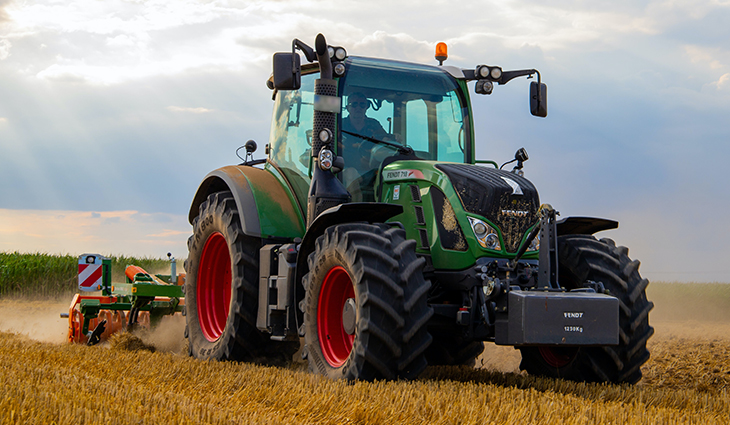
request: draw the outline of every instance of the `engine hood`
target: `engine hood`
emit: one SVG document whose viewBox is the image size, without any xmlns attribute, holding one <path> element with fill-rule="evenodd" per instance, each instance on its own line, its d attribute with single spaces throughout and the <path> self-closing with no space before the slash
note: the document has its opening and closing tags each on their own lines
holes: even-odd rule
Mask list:
<svg viewBox="0 0 730 425">
<path fill-rule="evenodd" d="M 501 232 L 507 252 L 516 252 L 524 235 L 530 227 L 536 223 L 540 204 L 538 193 L 534 185 L 527 179 L 513 173 L 492 168 L 467 164 L 437 164 L 435 167 L 444 173 L 450 180 L 458 196 L 465 211 L 481 216 L 498 226 Z"/>
</svg>

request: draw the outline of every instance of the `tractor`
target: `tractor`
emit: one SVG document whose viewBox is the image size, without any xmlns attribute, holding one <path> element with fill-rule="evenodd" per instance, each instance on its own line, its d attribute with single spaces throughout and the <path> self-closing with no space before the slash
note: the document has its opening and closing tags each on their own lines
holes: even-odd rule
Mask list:
<svg viewBox="0 0 730 425">
<path fill-rule="evenodd" d="M 547 88 L 536 69 L 507 71 L 498 66 L 482 65 L 464 69 L 442 64 L 447 58 L 446 44 L 437 44 L 437 66 L 349 55 L 343 47 L 330 45 L 320 33 L 313 48 L 296 38 L 290 51 L 273 54 L 273 71 L 266 84 L 273 92 L 273 117 L 264 159 L 253 159 L 257 143 L 248 141 L 243 163 L 220 168 L 206 175 L 195 194 L 188 217 L 194 231 L 188 242 L 184 310 L 189 351 L 194 358 L 283 364 L 300 355 L 312 371 L 336 380 L 415 379 L 429 365 L 473 365 L 487 342 L 515 347 L 522 353 L 520 368 L 534 375 L 592 382 L 635 383 L 642 378 L 640 367 L 650 358 L 646 344 L 653 332 L 647 317 L 653 306 L 644 293 L 649 282 L 638 274 L 639 262 L 628 257 L 628 249 L 593 234 L 618 227 L 617 221 L 590 217 L 557 218 L 559 213 L 548 204 L 541 204 L 536 187 L 524 176 L 523 163 L 529 158 L 524 148 L 500 167 L 496 162 L 476 159 L 474 127 L 468 84 L 474 80 L 476 94 L 486 95 L 517 77 L 538 78 L 529 85 L 531 115 L 547 117 Z M 513 170 L 503 170 L 507 163 L 515 163 Z"/>
</svg>

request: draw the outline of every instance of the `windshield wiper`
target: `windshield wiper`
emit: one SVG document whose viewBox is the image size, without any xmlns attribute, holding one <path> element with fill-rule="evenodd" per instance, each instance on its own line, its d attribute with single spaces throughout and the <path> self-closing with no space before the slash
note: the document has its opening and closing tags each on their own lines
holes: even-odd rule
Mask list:
<svg viewBox="0 0 730 425">
<path fill-rule="evenodd" d="M 407 155 L 412 155 L 414 152 L 411 147 L 402 145 L 395 143 L 377 139 L 367 136 L 359 134 L 344 130 L 340 132 L 350 135 L 361 138 L 376 144 L 382 144 L 393 148 L 397 150 L 400 154 Z"/>
</svg>

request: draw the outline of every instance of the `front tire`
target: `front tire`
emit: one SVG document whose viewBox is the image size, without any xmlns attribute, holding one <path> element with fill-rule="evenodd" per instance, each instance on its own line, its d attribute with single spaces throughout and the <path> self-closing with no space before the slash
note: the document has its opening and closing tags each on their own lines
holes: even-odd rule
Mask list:
<svg viewBox="0 0 730 425">
<path fill-rule="evenodd" d="M 200 206 L 199 215 L 193 220 L 193 235 L 188 241 L 189 254 L 186 263 L 187 279 L 185 290 L 186 335 L 189 339 L 189 353 L 198 359 L 252 361 L 269 364 L 287 364 L 299 345 L 291 342 L 275 342 L 269 339 L 269 335 L 257 330 L 256 323 L 258 300 L 258 260 L 261 240 L 243 234 L 236 204 L 231 191 L 212 193 Z"/>
<path fill-rule="evenodd" d="M 415 256 L 415 241 L 405 239 L 405 232 L 401 229 L 382 224 L 353 223 L 329 227 L 317 240 L 315 251 L 308 256 L 309 272 L 304 276 L 305 297 L 304 301 L 305 341 L 310 369 L 333 379 L 364 380 L 409 378 L 416 378 L 426 367 L 424 352 L 432 340 L 425 326 L 434 311 L 427 304 L 427 293 L 431 284 L 424 279 L 422 272 L 425 260 Z"/>
<path fill-rule="evenodd" d="M 578 381 L 624 383 L 636 384 L 642 377 L 641 367 L 649 358 L 649 352 L 646 347 L 647 342 L 654 332 L 648 321 L 648 315 L 654 304 L 647 300 L 645 290 L 649 282 L 638 274 L 639 261 L 629 259 L 627 247 L 617 247 L 612 239 L 597 240 L 591 235 L 566 235 L 558 238 L 559 272 L 559 281 L 562 286 L 571 289 L 581 287 L 588 281 L 601 282 L 609 294 L 619 299 L 619 345 L 596 347 L 520 347 L 522 355 L 521 368 L 530 374 Z"/>
</svg>

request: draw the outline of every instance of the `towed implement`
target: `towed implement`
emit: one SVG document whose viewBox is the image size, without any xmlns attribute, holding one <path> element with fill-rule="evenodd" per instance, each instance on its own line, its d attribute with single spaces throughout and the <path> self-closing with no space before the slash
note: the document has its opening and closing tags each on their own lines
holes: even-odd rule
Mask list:
<svg viewBox="0 0 730 425">
<path fill-rule="evenodd" d="M 163 316 L 181 312 L 184 306 L 183 291 L 184 274 L 176 274 L 176 260 L 168 253 L 171 265 L 171 275 L 152 275 L 139 266 L 129 265 L 125 268 L 126 283 L 111 283 L 111 260 L 98 254 L 84 254 L 79 257 L 79 293 L 74 296 L 69 307 L 69 312 L 61 314 L 61 318 L 68 318 L 68 341 L 72 343 L 82 343 L 93 345 L 108 338 L 111 334 L 123 330 L 131 330 L 138 326 L 149 327 L 157 325 Z M 93 291 L 97 293 L 86 294 Z"/>
</svg>

